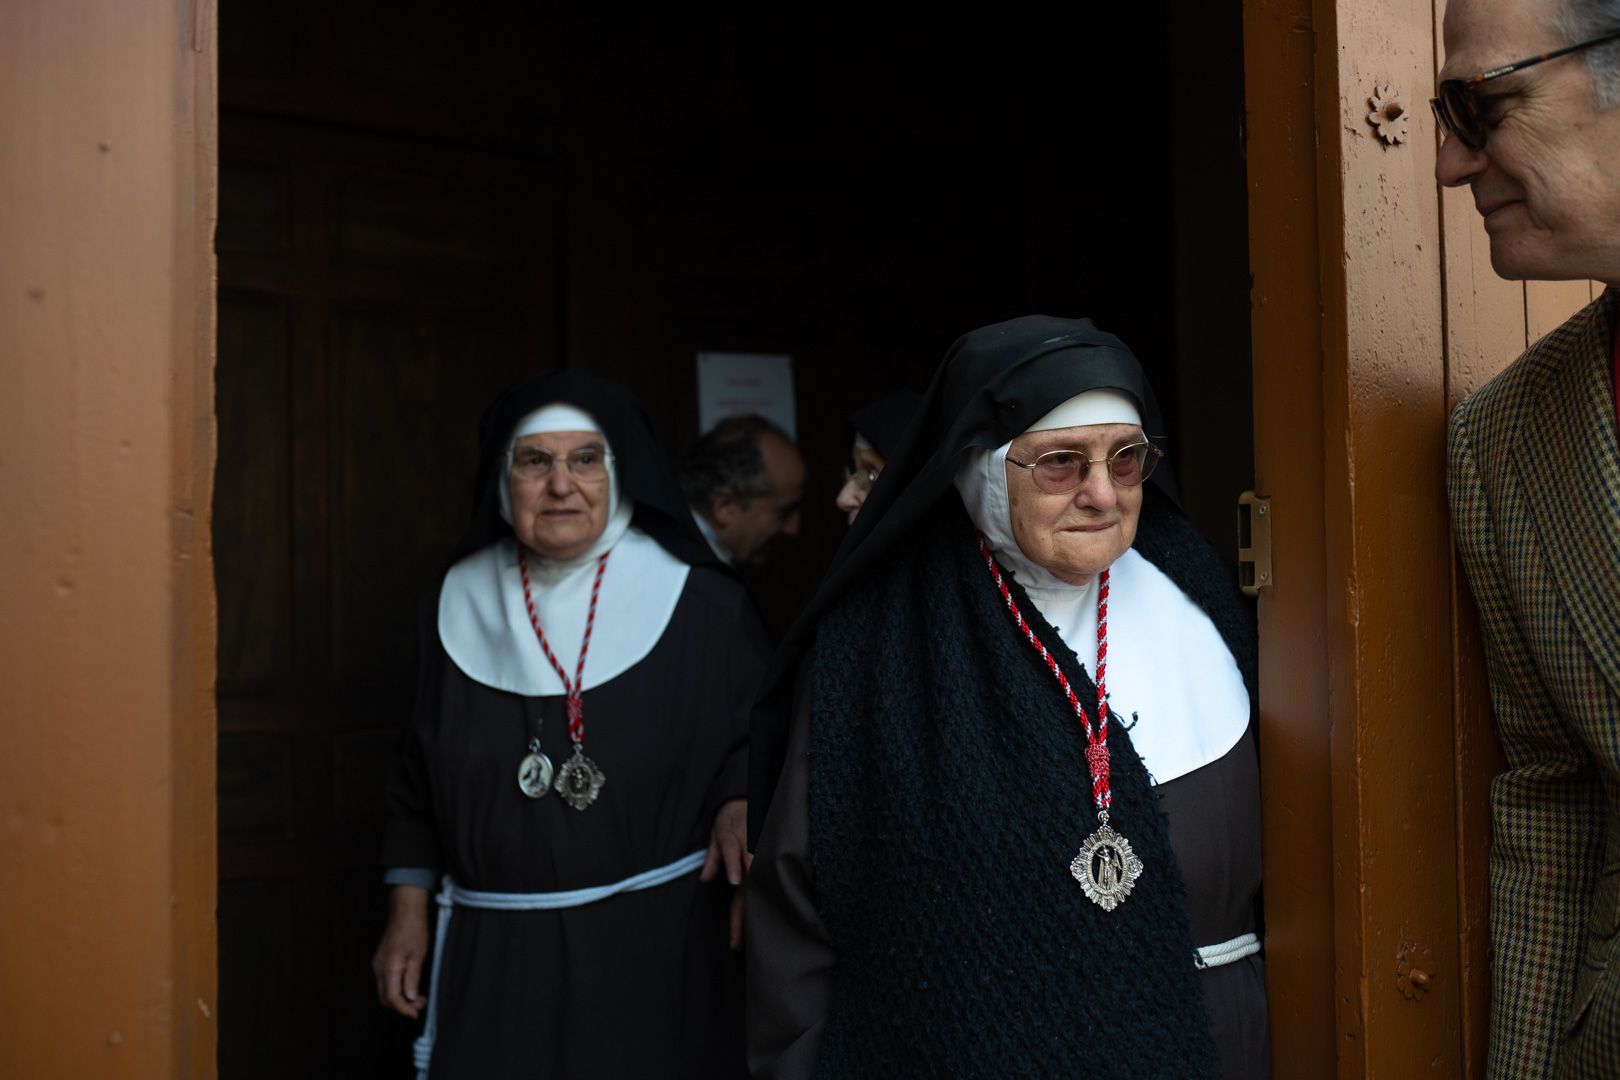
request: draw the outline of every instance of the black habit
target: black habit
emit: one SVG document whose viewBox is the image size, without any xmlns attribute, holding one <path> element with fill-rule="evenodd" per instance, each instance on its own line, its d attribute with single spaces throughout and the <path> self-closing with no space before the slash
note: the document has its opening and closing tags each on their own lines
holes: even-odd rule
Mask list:
<svg viewBox="0 0 1620 1080">
<path fill-rule="evenodd" d="M 439 637 L 435 603 L 423 604 L 419 696 L 390 785 L 383 865 L 445 871 L 466 889 L 506 893 L 555 892 L 609 884 L 666 864 L 707 845 L 715 812 L 723 802 L 746 795 L 748 712 L 767 663 L 768 638 L 740 581 L 717 564 L 696 532 L 643 413 L 628 395 L 614 385 L 571 370 L 526 380 L 497 401 L 485 418 L 476 516 L 458 556 L 512 535 L 496 515 L 495 484 L 505 482 L 497 460 L 518 418 L 554 400 L 571 403 L 594 415 L 614 451 L 622 497 L 635 500 L 634 526 L 691 567 L 672 615 L 649 653 L 623 673 L 583 692 L 588 752 L 609 778 L 595 804 L 576 811 L 555 794 L 532 800 L 519 792 L 515 771 L 538 721 L 542 749 L 559 764 L 571 754 L 563 696 L 525 697 L 475 682 L 452 661 Z M 511 1078 L 708 1078 L 740 1075 L 742 1017 L 739 960 L 727 950 L 727 912 L 732 890 L 722 875 L 704 886 L 693 873 L 663 885 L 557 911 L 499 911 L 456 907 L 442 950 L 431 1080 Z M 635 588 L 609 561 L 601 589 Z"/>
</svg>

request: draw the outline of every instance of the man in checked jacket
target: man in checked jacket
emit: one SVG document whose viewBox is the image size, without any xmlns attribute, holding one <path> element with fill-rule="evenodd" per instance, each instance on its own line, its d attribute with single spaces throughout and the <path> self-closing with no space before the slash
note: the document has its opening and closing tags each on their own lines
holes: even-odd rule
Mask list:
<svg viewBox="0 0 1620 1080">
<path fill-rule="evenodd" d="M 1456 409 L 1449 434 L 1449 489 L 1455 536 L 1482 619 L 1494 709 L 1509 768 L 1493 785 L 1492 913 L 1493 1001 L 1488 1073 L 1491 1078 L 1620 1077 L 1620 451 L 1617 447 L 1620 291 L 1620 0 L 1449 0 L 1444 27 L 1446 58 L 1434 107 L 1444 138 L 1436 177 L 1449 186 L 1469 185 L 1488 234 L 1494 270 L 1509 279 L 1594 279 L 1608 285 L 1602 296 L 1535 345 Z"/>
</svg>

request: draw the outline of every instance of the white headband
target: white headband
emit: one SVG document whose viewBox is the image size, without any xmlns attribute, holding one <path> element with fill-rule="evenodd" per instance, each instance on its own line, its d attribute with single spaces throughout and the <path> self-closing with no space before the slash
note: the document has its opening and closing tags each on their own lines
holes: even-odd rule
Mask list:
<svg viewBox="0 0 1620 1080">
<path fill-rule="evenodd" d="M 514 427 L 509 443 L 509 449 L 516 444 L 518 439 L 532 435 L 559 432 L 592 432 L 601 434 L 598 424 L 590 414 L 570 404 L 555 401 L 527 415 Z"/>
<path fill-rule="evenodd" d="M 1082 426 L 1108 424 L 1123 424 L 1142 427 L 1142 420 L 1136 403 L 1127 393 L 1110 388 L 1098 388 L 1081 393 L 1061 403 L 1025 430 L 1031 432 Z"/>
</svg>

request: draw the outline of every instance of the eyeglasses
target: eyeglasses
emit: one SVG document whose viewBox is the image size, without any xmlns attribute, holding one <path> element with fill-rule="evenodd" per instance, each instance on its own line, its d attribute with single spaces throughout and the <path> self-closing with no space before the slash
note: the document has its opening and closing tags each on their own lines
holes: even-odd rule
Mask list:
<svg viewBox="0 0 1620 1080">
<path fill-rule="evenodd" d="M 879 470 L 863 468 L 856 468 L 846 465 L 843 470 L 843 476 L 846 484 L 853 483 L 857 491 L 868 494 L 879 476 Z"/>
<path fill-rule="evenodd" d="M 519 447 L 509 453 L 509 472 L 521 480 L 533 482 L 543 481 L 551 475 L 558 458 L 554 455 L 538 448 Z M 612 456 L 598 447 L 584 447 L 571 452 L 562 459 L 569 474 L 576 482 L 595 483 L 606 479 L 608 464 Z"/>
<path fill-rule="evenodd" d="M 1447 79 L 1438 85 L 1439 95 L 1430 101 L 1438 126 L 1443 133 L 1457 137 L 1468 148 L 1478 151 L 1484 148 L 1490 126 L 1476 92 L 1481 85 L 1489 81 L 1527 69 L 1543 62 L 1599 45 L 1620 40 L 1620 30 L 1605 36 L 1571 45 L 1489 70 L 1466 79 Z"/>
<path fill-rule="evenodd" d="M 1138 486 L 1150 476 L 1163 456 L 1162 450 L 1147 441 L 1123 446 L 1103 459 L 1091 459 L 1078 450 L 1055 450 L 1042 454 L 1029 464 L 1007 457 L 1008 463 L 1030 470 L 1035 483 L 1041 490 L 1055 494 L 1063 494 L 1075 490 L 1084 483 L 1091 464 L 1107 464 L 1112 481 L 1118 486 L 1129 488 Z"/>
</svg>

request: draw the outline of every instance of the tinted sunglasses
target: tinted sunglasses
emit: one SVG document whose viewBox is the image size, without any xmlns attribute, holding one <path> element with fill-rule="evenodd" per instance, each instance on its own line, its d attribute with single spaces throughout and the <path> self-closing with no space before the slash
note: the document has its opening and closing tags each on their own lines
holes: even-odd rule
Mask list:
<svg viewBox="0 0 1620 1080">
<path fill-rule="evenodd" d="M 1487 82 L 1562 56 L 1600 45 L 1620 40 L 1620 30 L 1601 37 L 1571 45 L 1489 70 L 1466 79 L 1448 79 L 1439 84 L 1437 97 L 1431 99 L 1431 106 L 1441 131 L 1462 141 L 1465 146 L 1477 151 L 1484 148 L 1488 132 L 1488 125 L 1476 93 L 1478 87 Z"/>
<path fill-rule="evenodd" d="M 1165 453 L 1157 447 L 1146 441 L 1123 446 L 1103 459 L 1091 459 L 1081 451 L 1061 449 L 1041 454 L 1034 462 L 1024 463 L 1007 456 L 1007 463 L 1030 471 L 1037 486 L 1048 493 L 1061 494 L 1075 490 L 1084 483 L 1091 464 L 1106 464 L 1115 485 L 1128 488 L 1138 486 L 1149 477 Z"/>
</svg>

